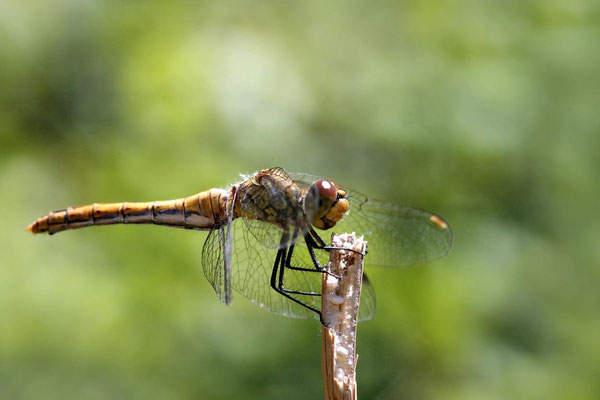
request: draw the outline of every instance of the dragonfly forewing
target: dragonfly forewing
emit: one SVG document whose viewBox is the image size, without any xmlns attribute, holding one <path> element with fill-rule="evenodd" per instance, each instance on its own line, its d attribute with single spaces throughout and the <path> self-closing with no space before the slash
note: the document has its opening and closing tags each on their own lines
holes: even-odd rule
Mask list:
<svg viewBox="0 0 600 400">
<path fill-rule="evenodd" d="M 444 257 L 452 247 L 453 239 L 451 228 L 443 218 L 431 212 L 374 199 L 352 189 L 340 187 L 346 194 L 350 205 L 349 210 L 333 228 L 334 232 L 354 232 L 365 237 L 368 244 L 368 253 L 365 259 L 365 264 L 375 266 L 407 266 L 421 264 Z M 292 173 L 291 175 L 298 188 L 306 191 L 314 181 L 321 178 L 310 174 Z"/>
<path fill-rule="evenodd" d="M 365 265 L 384 266 L 407 266 L 421 264 L 441 258 L 446 255 L 452 246 L 453 238 L 449 224 L 441 217 L 433 213 L 415 208 L 404 206 L 370 198 L 350 189 L 346 189 L 350 204 L 350 210 L 336 226 L 335 230 L 342 232 L 349 230 L 364 235 L 368 243 L 368 253 L 365 259 Z"/>
</svg>

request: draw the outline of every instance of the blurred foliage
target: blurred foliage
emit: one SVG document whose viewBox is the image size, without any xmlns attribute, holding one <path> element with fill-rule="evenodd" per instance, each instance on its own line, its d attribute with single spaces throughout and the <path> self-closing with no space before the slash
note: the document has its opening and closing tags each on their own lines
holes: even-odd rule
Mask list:
<svg viewBox="0 0 600 400">
<path fill-rule="evenodd" d="M 239 174 L 273 166 L 325 176 L 377 197 L 436 211 L 450 221 L 455 234 L 455 247 L 446 259 L 418 268 L 372 270 L 369 274 L 378 294 L 378 316 L 359 327 L 358 391 L 363 399 L 596 399 L 600 397 L 599 233 L 597 216 L 599 155 L 600 6 L 591 0 L 510 1 L 284 2 L 120 1 L 0 1 L 0 382 L 0 399 L 54 399 L 321 398 L 319 326 L 315 321 L 292 320 L 258 309 L 238 295 L 232 307 L 220 305 L 202 274 L 199 257 L 205 233 L 146 226 L 111 226 L 34 238 L 22 231 L 28 223 L 50 210 L 94 202 L 176 198 L 237 181 Z"/>
</svg>

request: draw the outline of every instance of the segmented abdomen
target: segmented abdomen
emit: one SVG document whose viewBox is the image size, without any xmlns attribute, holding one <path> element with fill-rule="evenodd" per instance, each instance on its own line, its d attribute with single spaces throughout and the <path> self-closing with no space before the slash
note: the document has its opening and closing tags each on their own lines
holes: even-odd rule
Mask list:
<svg viewBox="0 0 600 400">
<path fill-rule="evenodd" d="M 36 233 L 48 232 L 50 234 L 69 229 L 75 229 L 87 226 L 125 223 L 146 224 L 155 224 L 194 229 L 207 230 L 224 220 L 226 213 L 227 191 L 220 189 L 211 189 L 192 196 L 174 200 L 146 202 L 99 203 L 78 207 L 70 207 L 64 210 L 52 212 L 38 219 L 26 228 L 27 230 Z"/>
</svg>

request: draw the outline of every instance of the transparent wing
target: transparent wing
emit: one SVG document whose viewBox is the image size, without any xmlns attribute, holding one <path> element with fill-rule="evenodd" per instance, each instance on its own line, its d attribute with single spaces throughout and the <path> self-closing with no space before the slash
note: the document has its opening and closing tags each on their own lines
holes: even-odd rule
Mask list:
<svg viewBox="0 0 600 400">
<path fill-rule="evenodd" d="M 278 293 L 271 286 L 271 276 L 278 249 L 266 246 L 256 238 L 265 235 L 269 237 L 282 236 L 283 230 L 271 224 L 260 221 L 254 221 L 254 234 L 246 229 L 243 222 L 236 220 L 234 224 L 234 244 L 232 256 L 233 265 L 232 272 L 232 288 L 258 306 L 273 312 L 296 318 L 314 318 L 318 317 L 315 313 L 297 304 Z M 321 287 L 321 273 L 290 270 L 286 269 L 284 276 L 285 287 L 294 290 L 320 293 Z M 304 303 L 320 309 L 320 296 L 291 295 Z M 257 230 L 264 233 L 260 235 L 256 235 Z M 268 234 L 263 231 L 270 231 Z"/>
<path fill-rule="evenodd" d="M 277 249 L 280 247 L 280 243 L 283 230 L 276 227 L 263 221 L 244 218 L 242 218 L 244 229 L 254 236 L 257 242 L 270 249 Z"/>
<path fill-rule="evenodd" d="M 332 228 L 337 232 L 355 232 L 364 236 L 368 246 L 368 253 L 365 259 L 365 265 L 390 266 L 405 266 L 425 263 L 442 257 L 447 254 L 452 245 L 452 233 L 449 225 L 443 218 L 435 214 L 418 209 L 373 199 L 350 189 L 343 189 L 347 191 L 350 206 L 348 213 Z"/>
<path fill-rule="evenodd" d="M 214 289 L 220 301 L 225 302 L 226 300 L 225 277 L 225 270 L 224 266 L 225 258 L 225 227 L 218 228 L 213 228 L 209 233 L 207 238 L 204 243 L 202 251 L 202 259 L 203 271 L 206 278 Z"/>
<path fill-rule="evenodd" d="M 293 181 L 301 190 L 306 191 L 310 187 L 312 183 L 322 178 L 318 176 L 309 174 L 301 173 L 296 173 L 290 172 L 288 174 Z"/>
<path fill-rule="evenodd" d="M 292 179 L 289 173 L 282 168 L 280 167 L 274 167 L 267 170 L 268 171 L 270 175 L 275 175 L 290 181 L 291 183 Z"/>
<path fill-rule="evenodd" d="M 346 192 L 350 205 L 348 213 L 332 228 L 336 233 L 355 232 L 360 235 L 364 235 L 368 245 L 368 253 L 365 259 L 365 265 L 384 266 L 405 266 L 425 263 L 442 257 L 447 254 L 451 247 L 453 239 L 449 224 L 440 216 L 420 209 L 404 206 L 370 198 L 365 195 L 351 189 L 343 188 Z M 290 175 L 298 187 L 305 191 L 312 183 L 320 178 L 314 175 L 299 173 L 291 173 Z"/>
<path fill-rule="evenodd" d="M 278 249 L 266 246 L 252 233 L 246 228 L 246 224 L 239 219 L 232 222 L 233 236 L 231 285 L 234 291 L 242 295 L 261 308 L 294 318 L 318 318 L 317 314 L 297 304 L 278 293 L 271 286 L 271 276 Z M 211 231 L 203 247 L 203 269 L 206 277 L 215 290 L 220 300 L 225 302 L 224 254 L 225 228 L 216 228 Z M 284 273 L 285 288 L 299 291 L 321 293 L 322 273 L 286 269 Z M 375 295 L 372 287 L 365 275 L 363 283 L 359 320 L 368 320 L 373 317 L 375 308 Z M 314 268 L 309 253 L 302 240 L 297 241 L 290 264 L 297 267 Z M 283 231 L 275 226 L 261 221 L 254 221 L 253 230 L 272 238 L 283 235 Z M 293 297 L 317 309 L 321 309 L 321 297 L 296 294 L 292 294 Z M 326 263 L 328 259 L 328 252 L 318 251 L 317 255 L 321 263 Z"/>
<path fill-rule="evenodd" d="M 362 322 L 370 320 L 374 318 L 376 307 L 376 299 L 374 289 L 365 273 L 363 273 L 363 278 L 361 290 L 361 294 L 358 317 L 358 322 Z"/>
</svg>

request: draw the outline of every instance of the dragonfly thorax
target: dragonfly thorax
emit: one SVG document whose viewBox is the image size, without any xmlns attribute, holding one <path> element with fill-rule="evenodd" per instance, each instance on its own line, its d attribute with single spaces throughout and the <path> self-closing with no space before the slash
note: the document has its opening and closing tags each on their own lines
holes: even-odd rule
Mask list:
<svg viewBox="0 0 600 400">
<path fill-rule="evenodd" d="M 302 217 L 302 213 L 299 206 L 299 202 L 301 195 L 300 191 L 293 182 L 285 177 L 274 173 L 270 170 L 258 171 L 256 175 L 238 185 L 237 190 L 235 203 L 235 216 L 252 220 L 258 220 L 270 223 L 283 228 L 298 225 Z"/>
</svg>

